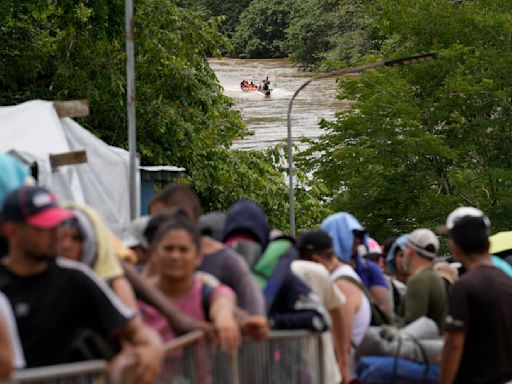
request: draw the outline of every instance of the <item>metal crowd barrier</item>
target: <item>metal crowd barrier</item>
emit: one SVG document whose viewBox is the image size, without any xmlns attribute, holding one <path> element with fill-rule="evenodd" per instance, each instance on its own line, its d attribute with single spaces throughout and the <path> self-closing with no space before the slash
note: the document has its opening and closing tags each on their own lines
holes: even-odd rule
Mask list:
<svg viewBox="0 0 512 384">
<path fill-rule="evenodd" d="M 262 383 L 277 384 L 320 384 L 324 382 L 324 364 L 321 334 L 304 331 L 271 331 L 266 341 L 258 342 L 246 340 L 234 354 L 223 353 L 216 344 L 205 339 L 202 331 L 195 331 L 175 339 L 166 345 L 167 355 L 158 383 L 167 384 L 258 384 Z M 136 384 L 134 377 L 135 361 L 133 357 L 121 357 L 109 371 L 106 361 L 92 361 L 17 371 L 9 381 L 0 381 L 1 384 Z"/>
<path fill-rule="evenodd" d="M 205 340 L 201 332 L 195 332 L 176 339 L 167 346 L 167 356 L 159 383 L 172 384 L 250 384 L 254 383 L 285 384 L 310 384 L 323 383 L 324 366 L 322 342 L 321 334 L 304 331 L 271 331 L 267 340 L 263 342 L 245 341 L 239 350 L 233 354 L 228 354 L 221 351 L 216 344 Z"/>
<path fill-rule="evenodd" d="M 110 383 L 106 361 L 87 361 L 83 362 L 38 368 L 25 369 L 15 372 L 10 379 L 4 381 L 0 380 L 0 384 L 105 384 Z"/>
</svg>

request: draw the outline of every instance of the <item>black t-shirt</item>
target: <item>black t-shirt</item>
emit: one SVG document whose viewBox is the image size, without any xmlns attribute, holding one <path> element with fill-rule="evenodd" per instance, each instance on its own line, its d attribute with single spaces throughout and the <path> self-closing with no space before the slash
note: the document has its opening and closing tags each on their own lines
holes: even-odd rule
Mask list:
<svg viewBox="0 0 512 384">
<path fill-rule="evenodd" d="M 1 259 L 6 256 L 7 256 L 8 252 L 8 244 L 6 239 L 0 235 L 0 259 Z"/>
<path fill-rule="evenodd" d="M 492 266 L 481 266 L 461 277 L 452 287 L 449 296 L 449 314 L 446 320 L 445 330 L 449 332 L 458 331 L 463 331 L 465 335 L 464 349 L 455 383 L 471 384 L 476 383 L 503 383 L 512 378 L 512 278 L 499 269 Z"/>
<path fill-rule="evenodd" d="M 62 259 L 58 259 L 49 263 L 48 267 L 43 273 L 34 276 L 22 277 L 14 274 L 4 266 L 0 264 L 0 289 L 9 300 L 14 312 L 23 349 L 28 367 L 33 367 L 57 364 L 68 362 L 72 340 L 80 329 L 92 330 L 109 339 L 115 339 L 133 316 L 133 312 L 126 308 L 115 296 L 106 285 L 95 276 L 93 272 L 84 265 Z"/>
</svg>

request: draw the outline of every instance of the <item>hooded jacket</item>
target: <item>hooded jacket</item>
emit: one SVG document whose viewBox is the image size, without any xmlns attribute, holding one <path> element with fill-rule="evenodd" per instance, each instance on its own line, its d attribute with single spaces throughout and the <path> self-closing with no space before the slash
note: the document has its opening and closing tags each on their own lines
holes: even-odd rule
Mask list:
<svg viewBox="0 0 512 384">
<path fill-rule="evenodd" d="M 321 224 L 321 228 L 331 236 L 333 243 L 335 254 L 339 259 L 345 262 L 349 262 L 352 258 L 352 247 L 354 240 L 354 231 L 365 231 L 365 229 L 354 216 L 346 212 L 340 212 L 327 217 Z M 366 232 L 363 236 L 362 243 L 367 244 L 367 236 Z"/>
<path fill-rule="evenodd" d="M 268 316 L 273 329 L 312 329 L 318 331 L 323 331 L 329 327 L 329 318 L 322 306 L 319 299 L 312 292 L 309 286 L 292 273 L 290 265 L 297 255 L 296 247 L 291 240 L 280 238 L 269 242 L 270 227 L 265 214 L 257 204 L 251 201 L 243 200 L 234 204 L 227 213 L 223 238 L 224 242 L 234 235 L 248 235 L 261 246 L 262 253 L 255 258 L 254 262 L 251 266 L 253 274 L 263 291 Z"/>
<path fill-rule="evenodd" d="M 108 281 L 124 275 L 123 270 L 115 252 L 113 241 L 112 243 L 111 233 L 99 215 L 95 210 L 88 206 L 76 203 L 69 202 L 64 204 L 64 207 L 71 210 L 77 218 L 85 238 L 83 248 L 81 262 L 91 267 L 98 276 L 104 280 Z"/>
<path fill-rule="evenodd" d="M 266 216 L 262 209 L 255 202 L 247 200 L 241 200 L 232 206 L 227 213 L 223 232 L 222 241 L 226 242 L 230 236 L 238 232 L 238 233 L 245 232 L 251 234 L 264 250 L 268 245 L 270 229 Z"/>
<path fill-rule="evenodd" d="M 353 257 L 352 250 L 354 239 L 354 231 L 364 232 L 366 230 L 352 214 L 345 212 L 339 212 L 328 217 L 321 223 L 321 228 L 331 236 L 333 243 L 335 254 L 342 262 L 349 263 Z M 370 260 L 365 259 L 357 249 L 355 257 L 355 270 L 367 288 L 371 288 L 377 286 L 389 289 L 383 273 L 377 264 Z M 368 234 L 362 233 L 361 243 L 368 251 Z"/>
</svg>

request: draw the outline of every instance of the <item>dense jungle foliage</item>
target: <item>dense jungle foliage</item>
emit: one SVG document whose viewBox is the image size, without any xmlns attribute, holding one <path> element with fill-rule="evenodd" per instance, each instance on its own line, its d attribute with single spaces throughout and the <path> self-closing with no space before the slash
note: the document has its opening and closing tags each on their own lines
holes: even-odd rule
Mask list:
<svg viewBox="0 0 512 384">
<path fill-rule="evenodd" d="M 167 0 L 142 0 L 135 2 L 136 73 L 138 152 L 144 165 L 169 164 L 186 167 L 186 180 L 200 195 L 205 211 L 216 209 L 225 210 L 238 199 L 249 198 L 258 201 L 268 213 L 273 224 L 281 228 L 287 228 L 287 189 L 283 175 L 276 166 L 277 151 L 259 152 L 230 151 L 232 140 L 248 134 L 238 111 L 231 108 L 231 100 L 222 94 L 222 90 L 208 63 L 206 53 L 218 55 L 226 41 L 219 31 L 218 19 L 205 19 L 200 10 L 184 9 Z M 77 1 L 12 0 L 0 2 L 0 99 L 0 105 L 11 105 L 32 99 L 63 100 L 87 98 L 90 103 L 91 115 L 79 122 L 111 145 L 127 147 L 125 78 L 124 1 L 116 0 L 105 2 Z M 320 201 L 299 191 L 299 205 L 308 215 L 304 217 L 303 225 L 319 219 Z"/>
<path fill-rule="evenodd" d="M 354 101 L 353 107 L 339 113 L 334 121 L 322 121 L 325 135 L 311 143 L 311 148 L 300 156 L 302 170 L 313 177 L 311 183 L 325 192 L 328 203 L 325 207 L 332 211 L 351 211 L 363 221 L 377 238 L 408 231 L 418 226 L 434 227 L 442 222 L 447 213 L 459 205 L 479 206 L 491 216 L 494 231 L 511 229 L 512 225 L 512 163 L 508 151 L 512 144 L 512 25 L 510 21 L 512 2 L 503 0 L 420 0 L 412 2 L 407 0 L 253 0 L 238 17 L 239 23 L 232 38 L 234 54 L 244 57 L 292 57 L 302 68 L 330 69 L 435 51 L 440 54 L 437 61 L 395 68 L 383 68 L 363 73 L 360 77 L 341 79 L 339 98 Z"/>
</svg>

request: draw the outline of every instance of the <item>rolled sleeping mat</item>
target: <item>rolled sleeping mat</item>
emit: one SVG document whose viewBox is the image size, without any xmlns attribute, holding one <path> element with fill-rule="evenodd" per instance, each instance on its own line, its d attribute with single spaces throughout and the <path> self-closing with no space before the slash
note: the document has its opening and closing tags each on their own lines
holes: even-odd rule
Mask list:
<svg viewBox="0 0 512 384">
<path fill-rule="evenodd" d="M 395 356 L 422 363 L 428 362 L 433 363 L 437 361 L 444 345 L 444 341 L 439 335 L 436 324 L 431 319 L 425 318 L 421 318 L 402 329 L 392 328 L 388 326 L 374 327 L 370 327 L 363 340 L 356 350 L 356 358 L 358 359 L 364 356 Z"/>
</svg>

